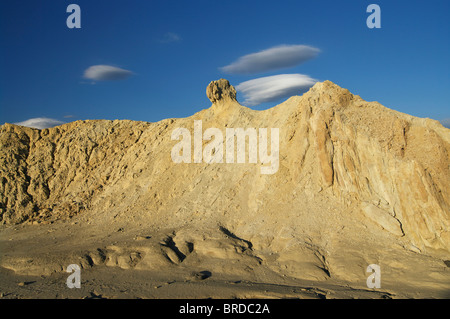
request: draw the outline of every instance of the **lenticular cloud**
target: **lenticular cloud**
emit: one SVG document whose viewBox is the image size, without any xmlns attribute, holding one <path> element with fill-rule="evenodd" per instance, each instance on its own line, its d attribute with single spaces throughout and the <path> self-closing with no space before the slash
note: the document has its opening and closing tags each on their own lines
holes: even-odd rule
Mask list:
<svg viewBox="0 0 450 319">
<path fill-rule="evenodd" d="M 127 78 L 132 75 L 131 71 L 112 66 L 106 65 L 94 65 L 85 70 L 84 75 L 85 78 L 97 81 L 112 81 L 123 80 Z"/>
<path fill-rule="evenodd" d="M 42 129 L 49 128 L 63 124 L 65 123 L 63 122 L 55 119 L 42 117 L 44 118 L 34 118 L 26 120 L 22 122 L 14 123 L 14 124 L 38 129 Z"/>
<path fill-rule="evenodd" d="M 234 62 L 221 68 L 222 72 L 233 74 L 253 74 L 287 68 L 296 66 L 317 56 L 320 51 L 319 49 L 305 45 L 281 45 L 264 50 L 259 52 L 246 55 L 241 57 Z"/>
<path fill-rule="evenodd" d="M 236 89 L 243 94 L 245 99 L 244 104 L 251 106 L 257 105 L 262 103 L 275 101 L 285 97 L 289 97 L 293 95 L 298 95 L 304 92 L 315 84 L 318 81 L 308 76 L 301 74 L 282 74 L 278 75 L 258 78 L 243 82 L 236 86 Z"/>
</svg>

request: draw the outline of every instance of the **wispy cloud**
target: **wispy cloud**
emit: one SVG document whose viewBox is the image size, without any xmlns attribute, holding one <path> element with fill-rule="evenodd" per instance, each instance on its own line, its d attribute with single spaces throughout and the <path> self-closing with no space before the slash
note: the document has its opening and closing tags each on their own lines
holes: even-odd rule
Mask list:
<svg viewBox="0 0 450 319">
<path fill-rule="evenodd" d="M 440 120 L 440 123 L 445 127 L 450 129 L 450 118 L 448 118 Z"/>
<path fill-rule="evenodd" d="M 40 118 L 34 118 L 26 120 L 21 122 L 15 123 L 13 124 L 39 129 L 43 129 L 52 127 L 64 124 L 64 122 L 55 119 L 42 117 Z"/>
<path fill-rule="evenodd" d="M 177 42 L 181 41 L 181 37 L 177 34 L 172 32 L 168 32 L 163 35 L 163 36 L 160 40 L 160 42 L 165 43 Z"/>
<path fill-rule="evenodd" d="M 127 78 L 133 74 L 131 71 L 112 66 L 106 65 L 95 65 L 90 67 L 84 71 L 84 78 L 93 80 L 98 81 L 112 81 L 123 80 Z"/>
<path fill-rule="evenodd" d="M 264 50 L 259 52 L 246 55 L 241 57 L 234 62 L 226 66 L 219 68 L 224 72 L 234 74 L 252 74 L 270 71 L 292 67 L 300 64 L 317 56 L 320 51 L 319 49 L 305 45 L 281 45 Z"/>
<path fill-rule="evenodd" d="M 243 103 L 249 106 L 257 105 L 266 102 L 272 102 L 283 98 L 301 94 L 314 85 L 318 81 L 308 76 L 301 74 L 282 74 L 278 75 L 258 78 L 243 82 L 236 86 L 236 89 L 244 95 L 245 100 Z"/>
</svg>

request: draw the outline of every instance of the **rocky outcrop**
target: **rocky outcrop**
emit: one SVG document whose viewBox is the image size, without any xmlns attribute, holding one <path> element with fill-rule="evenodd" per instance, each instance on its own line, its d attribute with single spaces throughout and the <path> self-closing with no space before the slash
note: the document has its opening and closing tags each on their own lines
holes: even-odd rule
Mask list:
<svg viewBox="0 0 450 319">
<path fill-rule="evenodd" d="M 252 242 L 255 250 L 274 249 L 280 256 L 278 263 L 296 273 L 295 267 L 318 260 L 325 272 L 337 272 L 339 268 L 336 252 L 347 245 L 398 245 L 418 252 L 431 249 L 449 252 L 450 197 L 449 180 L 450 131 L 436 121 L 417 118 L 388 109 L 375 102 L 368 102 L 329 81 L 319 83 L 302 96 L 295 96 L 267 111 L 254 111 L 237 104 L 235 89 L 224 79 L 209 83 L 206 94 L 214 105 L 187 118 L 166 120 L 155 123 L 124 121 L 79 121 L 40 131 L 5 123 L 0 132 L 0 217 L 3 224 L 44 223 L 83 214 L 94 221 L 100 213 L 113 219 L 132 216 L 148 224 L 181 228 L 194 224 L 198 228 L 215 227 L 220 224 Z M 171 158 L 171 148 L 178 142 L 171 139 L 171 133 L 177 128 L 186 128 L 193 133 L 194 120 L 202 120 L 203 128 L 280 128 L 279 171 L 272 175 L 260 175 L 260 164 L 174 163 Z M 298 256 L 292 254 L 294 250 L 305 252 Z"/>
<path fill-rule="evenodd" d="M 313 138 L 321 180 L 321 187 L 331 187 L 334 195 L 345 200 L 348 206 L 357 203 L 368 218 L 373 220 L 386 230 L 398 236 L 407 236 L 420 246 L 447 247 L 450 242 L 449 231 L 450 194 L 447 185 L 450 179 L 449 160 L 449 131 L 436 121 L 417 118 L 387 109 L 376 102 L 369 103 L 330 82 L 318 83 L 310 92 L 304 95 L 312 109 L 310 122 L 313 133 Z"/>
<path fill-rule="evenodd" d="M 206 92 L 208 98 L 213 104 L 220 101 L 230 102 L 231 101 L 236 101 L 236 91 L 234 87 L 230 84 L 228 80 L 222 79 L 216 81 L 212 81 L 207 87 Z"/>
</svg>

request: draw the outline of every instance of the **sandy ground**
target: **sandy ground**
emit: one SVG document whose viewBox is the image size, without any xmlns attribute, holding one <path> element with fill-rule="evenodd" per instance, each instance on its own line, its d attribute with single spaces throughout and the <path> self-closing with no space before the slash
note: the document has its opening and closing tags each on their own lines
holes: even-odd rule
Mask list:
<svg viewBox="0 0 450 319">
<path fill-rule="evenodd" d="M 88 299 L 99 298 L 116 299 L 191 298 L 196 299 L 211 298 L 216 299 L 243 298 L 345 299 L 350 298 L 363 299 L 430 298 L 450 298 L 448 283 L 449 268 L 443 263 L 438 273 L 444 278 L 444 282 L 421 282 L 413 286 L 382 281 L 382 288 L 368 289 L 365 282 L 346 282 L 331 278 L 324 280 L 307 280 L 291 277 L 272 270 L 265 262 L 256 265 L 243 258 L 220 267 L 219 263 L 228 263 L 224 260 L 204 259 L 197 261 L 194 253 L 186 257 L 183 263 L 168 263 L 155 269 L 151 267 L 128 267 L 119 262 L 114 265 L 105 262 L 96 264 L 95 260 L 86 259 L 86 251 L 91 251 L 101 247 L 130 247 L 134 243 L 144 243 L 164 237 L 170 230 L 143 229 L 132 231 L 118 230 L 108 235 L 100 231 L 98 226 L 82 226 L 82 221 L 69 221 L 45 225 L 2 226 L 0 233 L 1 261 L 3 266 L 0 270 L 0 297 L 6 299 L 27 298 L 60 299 Z M 81 288 L 68 289 L 66 282 L 69 275 L 64 268 L 73 263 L 79 264 L 81 268 Z M 145 232 L 148 236 L 136 236 Z"/>
</svg>

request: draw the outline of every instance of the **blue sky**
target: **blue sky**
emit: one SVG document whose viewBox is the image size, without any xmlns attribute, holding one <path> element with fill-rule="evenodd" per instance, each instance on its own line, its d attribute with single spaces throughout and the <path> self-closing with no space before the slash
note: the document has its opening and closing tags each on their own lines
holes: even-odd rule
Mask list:
<svg viewBox="0 0 450 319">
<path fill-rule="evenodd" d="M 245 94 L 246 81 L 285 74 L 296 75 L 296 80 L 308 85 L 307 79 L 322 81 L 330 80 L 369 101 L 378 101 L 387 107 L 416 116 L 444 120 L 450 118 L 449 92 L 450 20 L 450 0 L 419 1 L 365 0 L 317 1 L 216 1 L 70 0 L 22 0 L 0 2 L 0 123 L 13 123 L 43 117 L 65 122 L 81 119 L 128 119 L 154 122 L 165 118 L 188 116 L 211 105 L 204 91 L 210 81 L 225 78 L 240 89 L 237 100 L 255 109 L 264 109 L 278 104 L 287 98 L 282 96 L 268 101 L 248 98 Z M 279 53 L 272 50 L 279 47 L 296 50 L 298 59 L 286 67 L 262 68 L 242 74 L 229 66 L 246 56 L 250 59 L 270 53 L 277 58 Z M 73 2 L 81 7 L 81 29 L 68 29 L 66 7 Z M 368 29 L 366 7 L 373 2 L 381 7 L 381 29 Z M 113 81 L 95 76 L 100 69 L 88 69 L 99 65 L 125 72 Z M 312 55 L 302 60 L 307 48 Z"/>
</svg>

